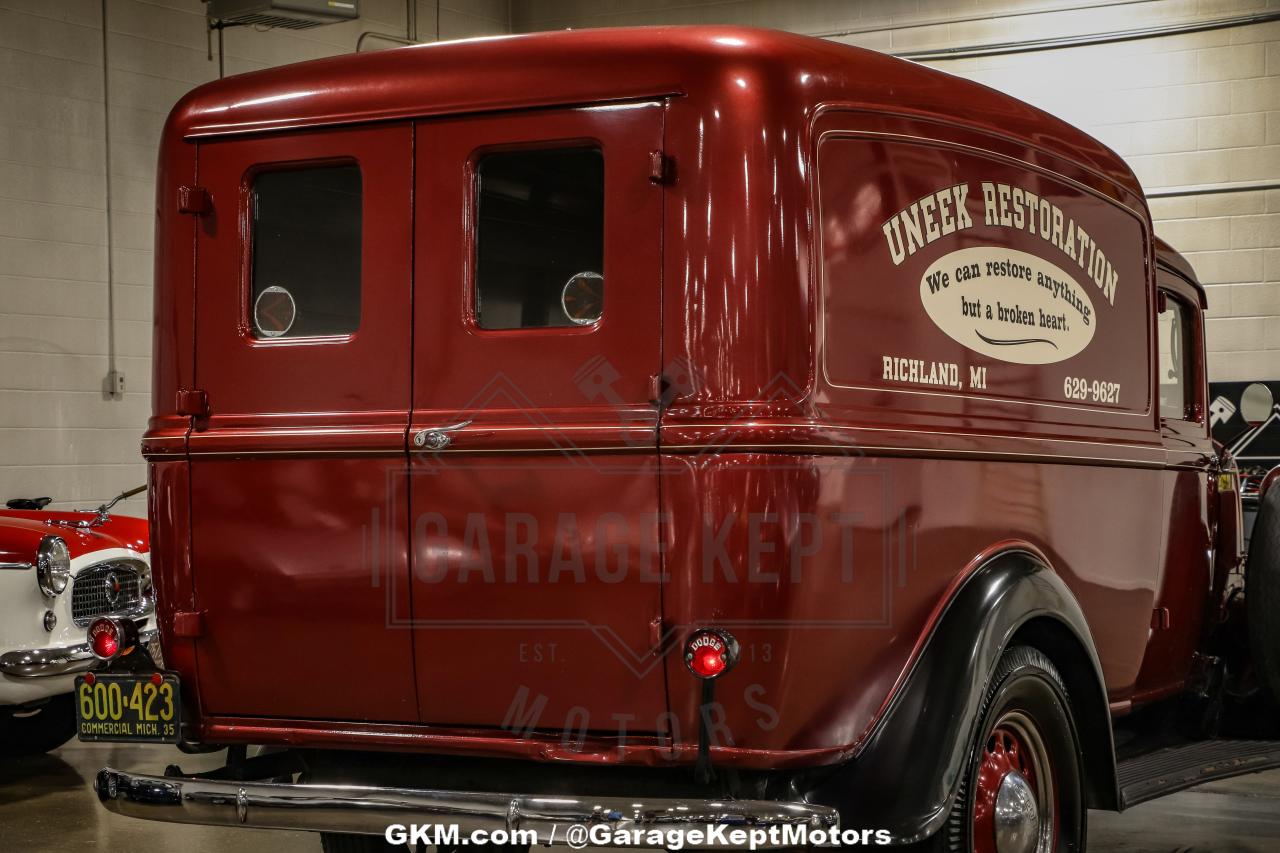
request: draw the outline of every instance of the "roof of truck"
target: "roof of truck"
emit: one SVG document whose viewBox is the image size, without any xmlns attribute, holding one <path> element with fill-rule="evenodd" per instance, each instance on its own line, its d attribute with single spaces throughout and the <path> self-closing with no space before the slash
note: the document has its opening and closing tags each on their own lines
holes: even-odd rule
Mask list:
<svg viewBox="0 0 1280 853">
<path fill-rule="evenodd" d="M 168 129 L 171 139 L 439 115 L 674 96 L 715 98 L 721 109 L 751 110 L 765 120 L 770 109 L 811 112 L 828 103 L 914 115 L 976 127 L 1037 146 L 1088 168 L 1141 197 L 1141 186 L 1123 160 L 1100 142 L 1064 122 L 1021 101 L 981 85 L 921 65 L 831 41 L 763 29 L 722 26 L 698 26 L 576 30 L 461 40 L 327 58 L 234 76 L 197 87 L 174 107 Z"/>
<path fill-rule="evenodd" d="M 1155 252 L 1158 264 L 1162 265 L 1186 281 L 1197 291 L 1202 308 L 1207 307 L 1207 297 L 1206 290 L 1198 279 L 1190 262 L 1179 252 L 1163 239 L 1155 237 Z"/>
</svg>

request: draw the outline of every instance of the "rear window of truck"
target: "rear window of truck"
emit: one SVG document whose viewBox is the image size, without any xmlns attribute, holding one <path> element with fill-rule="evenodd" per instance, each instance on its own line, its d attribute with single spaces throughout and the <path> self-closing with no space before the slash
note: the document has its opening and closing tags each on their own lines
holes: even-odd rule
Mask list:
<svg viewBox="0 0 1280 853">
<path fill-rule="evenodd" d="M 603 157 L 600 149 L 579 147 L 495 152 L 482 156 L 476 167 L 477 216 L 476 227 L 475 315 L 481 329 L 518 329 L 589 326 L 599 321 L 603 311 L 604 181 Z"/>
<path fill-rule="evenodd" d="M 252 262 L 250 304 L 251 326 L 256 337 L 267 339 L 350 335 L 358 329 L 361 315 L 362 177 L 357 164 L 262 171 L 253 177 L 251 194 Z"/>
</svg>

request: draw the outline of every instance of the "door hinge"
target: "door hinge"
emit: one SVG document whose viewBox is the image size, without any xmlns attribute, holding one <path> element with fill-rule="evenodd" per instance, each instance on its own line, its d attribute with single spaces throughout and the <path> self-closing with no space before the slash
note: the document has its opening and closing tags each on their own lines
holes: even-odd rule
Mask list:
<svg viewBox="0 0 1280 853">
<path fill-rule="evenodd" d="M 667 640 L 664 619 L 659 616 L 653 618 L 649 624 L 649 637 L 651 654 L 655 657 L 661 657 L 664 651 L 665 641 Z"/>
<path fill-rule="evenodd" d="M 192 639 L 202 637 L 204 633 L 204 611 L 176 611 L 173 615 L 173 632 L 176 637 Z"/>
<path fill-rule="evenodd" d="M 1151 630 L 1168 630 L 1171 626 L 1171 613 L 1168 607 L 1160 607 L 1154 609 L 1152 615 Z"/>
<path fill-rule="evenodd" d="M 649 180 L 653 183 L 660 185 L 674 183 L 675 171 L 675 159 L 658 150 L 650 152 L 650 163 Z"/>
<path fill-rule="evenodd" d="M 203 186 L 179 186 L 178 191 L 178 213 L 199 216 L 205 216 L 212 212 L 212 202 L 210 194 Z"/>
<path fill-rule="evenodd" d="M 669 406 L 674 396 L 672 383 L 662 374 L 650 375 L 649 382 L 649 401 L 651 405 L 661 409 Z"/>
<path fill-rule="evenodd" d="M 183 388 L 178 390 L 176 397 L 176 414 L 200 418 L 208 417 L 210 413 L 208 395 L 204 390 Z"/>
</svg>

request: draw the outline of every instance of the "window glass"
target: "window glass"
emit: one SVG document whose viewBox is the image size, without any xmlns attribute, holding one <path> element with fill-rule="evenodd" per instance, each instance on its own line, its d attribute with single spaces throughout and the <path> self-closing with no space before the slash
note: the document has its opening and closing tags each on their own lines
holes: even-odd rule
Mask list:
<svg viewBox="0 0 1280 853">
<path fill-rule="evenodd" d="M 344 165 L 262 172 L 254 178 L 252 190 L 252 267 L 250 319 L 254 335 L 262 339 L 353 334 L 360 324 L 361 306 L 362 181 L 358 165 Z"/>
<path fill-rule="evenodd" d="M 603 254 L 604 227 L 603 158 L 599 149 L 576 148 L 499 152 L 485 155 L 477 165 L 477 196 L 475 308 L 478 325 L 486 329 L 506 329 L 587 326 L 599 321 L 604 305 Z"/>
<path fill-rule="evenodd" d="M 1161 417 L 1182 420 L 1189 419 L 1191 408 L 1191 395 L 1193 387 L 1189 343 L 1191 339 L 1187 325 L 1188 317 L 1186 309 L 1177 299 L 1166 295 L 1164 308 L 1158 316 L 1158 379 Z"/>
</svg>

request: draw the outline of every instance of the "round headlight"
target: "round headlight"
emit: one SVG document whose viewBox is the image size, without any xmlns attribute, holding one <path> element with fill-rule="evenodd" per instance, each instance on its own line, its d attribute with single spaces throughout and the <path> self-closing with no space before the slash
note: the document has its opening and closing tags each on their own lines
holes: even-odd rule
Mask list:
<svg viewBox="0 0 1280 853">
<path fill-rule="evenodd" d="M 46 596 L 53 597 L 63 592 L 69 582 L 71 565 L 69 550 L 66 543 L 60 536 L 46 536 L 39 545 L 36 558 L 37 580 L 40 589 Z"/>
</svg>

